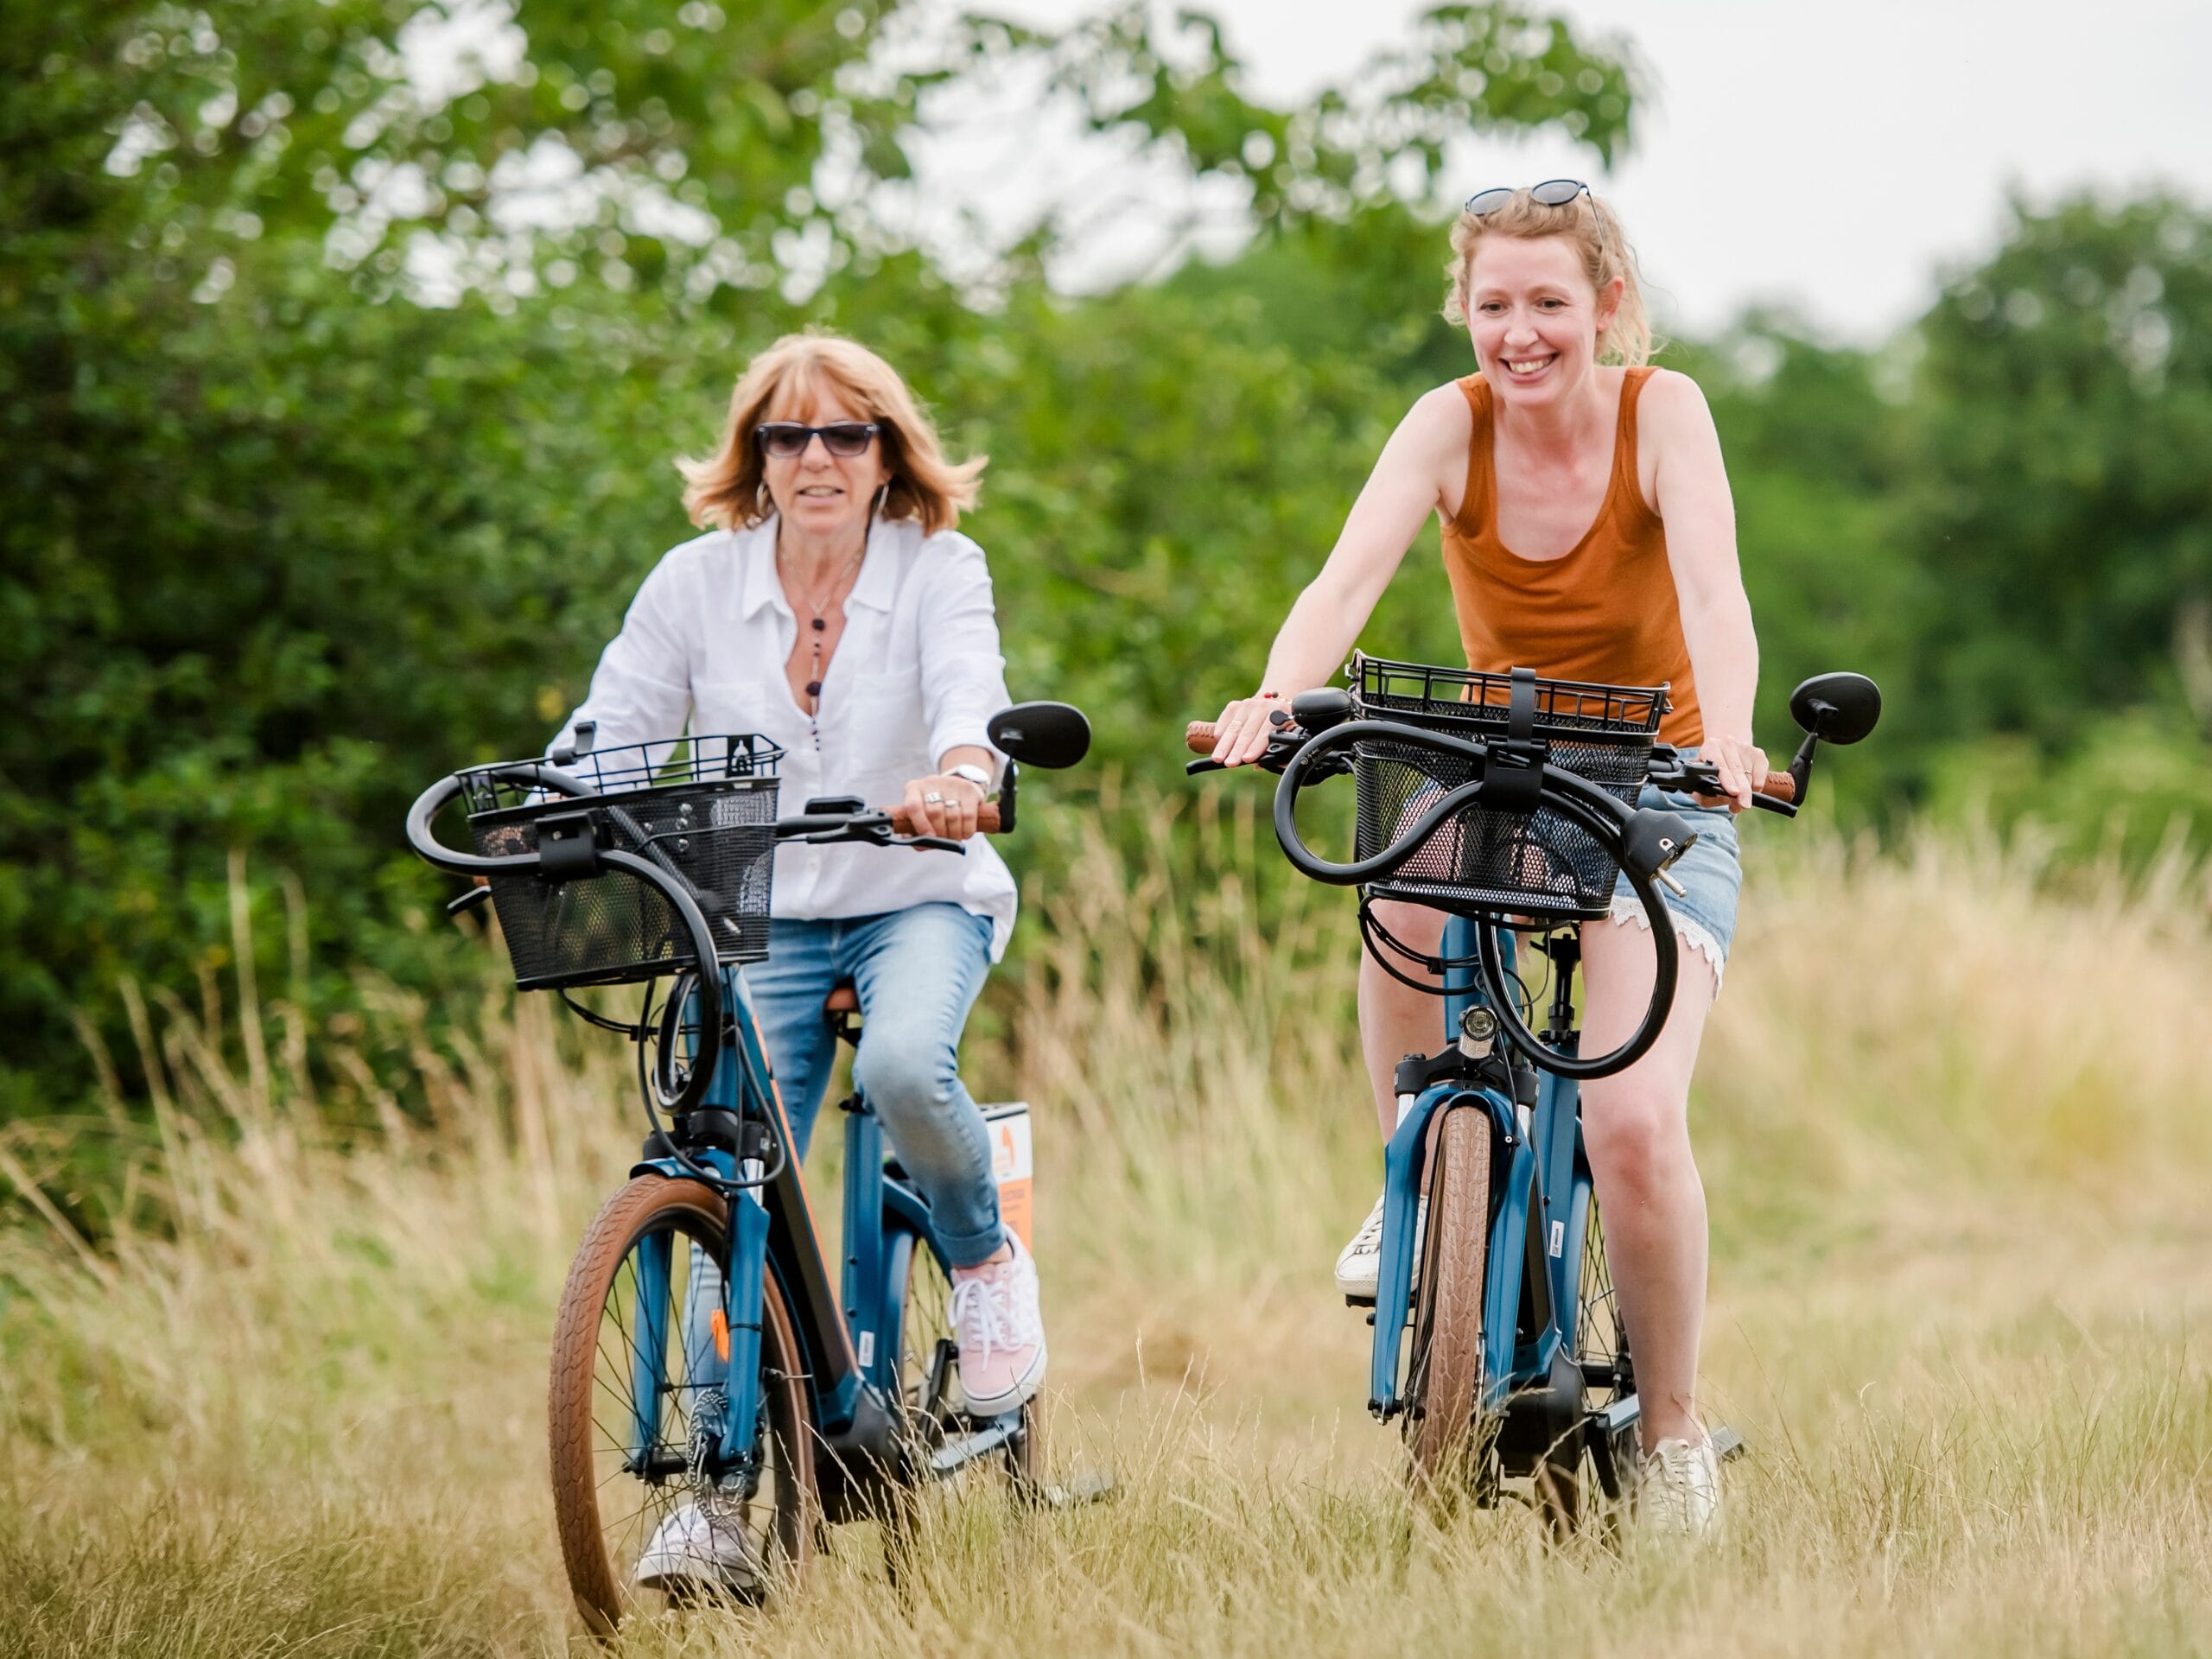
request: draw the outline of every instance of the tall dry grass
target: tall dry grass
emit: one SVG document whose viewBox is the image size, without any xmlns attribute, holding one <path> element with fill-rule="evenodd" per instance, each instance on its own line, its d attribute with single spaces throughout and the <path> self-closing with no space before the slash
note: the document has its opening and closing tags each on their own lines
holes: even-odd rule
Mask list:
<svg viewBox="0 0 2212 1659">
<path fill-rule="evenodd" d="M 1203 826 L 1201 868 L 1090 848 L 1065 887 L 1030 895 L 1044 947 L 991 992 L 997 1039 L 969 1056 L 979 1093 L 1021 1092 L 1037 1109 L 1057 1464 L 1111 1466 L 1117 1500 L 1061 1514 L 1019 1515 L 984 1488 L 934 1517 L 918 1572 L 893 1591 L 868 1529 L 845 1529 L 817 1578 L 775 1614 L 636 1631 L 632 1651 L 1362 1653 L 1381 1650 L 1791 1653 L 2206 1651 L 2212 1613 L 2212 1374 L 2200 1325 L 2212 1291 L 2212 1098 L 2197 1028 L 2212 985 L 2212 915 L 2201 875 L 2052 882 L 2026 850 L 1929 838 L 1885 857 L 1802 836 L 1760 837 L 1738 948 L 1707 1041 L 1694 1111 L 1717 1228 L 1707 1394 L 1756 1447 L 1731 1473 L 1732 1529 L 1703 1557 L 1553 1548 L 1516 1509 L 1434 1525 L 1402 1496 L 1395 1435 L 1363 1415 L 1365 1328 L 1329 1292 L 1329 1257 L 1373 1192 L 1376 1164 L 1350 1025 L 1348 918 L 1337 895 L 1304 893 L 1263 929 L 1258 887 L 1281 880 L 1262 830 L 1233 813 Z M 133 1005 L 138 1052 L 108 1060 L 118 1088 L 150 1086 L 156 1122 L 142 1141 L 119 1111 L 67 1130 L 114 1138 L 129 1173 L 106 1198 L 114 1236 L 96 1250 L 73 1232 L 52 1144 L 19 1125 L 0 1133 L 0 1184 L 17 1197 L 0 1239 L 0 1654 L 546 1654 L 572 1641 L 544 1489 L 542 1395 L 550 1311 L 573 1241 L 636 1144 L 626 1054 L 493 986 L 437 1045 L 419 1007 L 387 991 L 359 1030 L 307 1033 L 282 995 L 246 982 Z M 406 1064 L 432 1111 L 423 1124 L 380 1095 L 369 1056 Z M 310 1045 L 340 1082 L 311 1096 Z"/>
</svg>

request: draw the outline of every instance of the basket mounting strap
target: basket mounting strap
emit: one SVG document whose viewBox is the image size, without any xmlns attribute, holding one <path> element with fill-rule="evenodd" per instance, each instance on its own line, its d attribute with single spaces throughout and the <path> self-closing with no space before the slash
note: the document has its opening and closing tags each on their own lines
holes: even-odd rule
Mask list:
<svg viewBox="0 0 2212 1659">
<path fill-rule="evenodd" d="M 601 869 L 594 817 L 588 809 L 541 817 L 536 821 L 537 856 L 541 878 L 555 884 L 596 876 Z"/>
<path fill-rule="evenodd" d="M 1548 745 L 1535 734 L 1536 677 L 1532 670 L 1516 667 L 1510 671 L 1507 730 L 1503 741 L 1491 740 L 1478 798 L 1484 808 L 1526 816 L 1535 813 L 1541 803 L 1542 789 L 1541 770 L 1548 758 Z"/>
<path fill-rule="evenodd" d="M 1517 747 L 1532 741 L 1535 736 L 1535 696 L 1536 678 L 1533 670 L 1516 666 L 1510 672 L 1508 735 L 1510 742 Z"/>
</svg>

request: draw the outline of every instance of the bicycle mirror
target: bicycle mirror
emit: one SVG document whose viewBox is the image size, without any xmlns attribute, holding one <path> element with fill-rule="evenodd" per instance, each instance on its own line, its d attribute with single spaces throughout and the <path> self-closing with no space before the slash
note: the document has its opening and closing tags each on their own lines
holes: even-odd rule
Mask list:
<svg viewBox="0 0 2212 1659">
<path fill-rule="evenodd" d="M 1876 683 L 1863 675 L 1836 671 L 1805 680 L 1794 690 L 1789 702 L 1790 713 L 1801 728 L 1823 741 L 1848 745 L 1862 740 L 1875 728 L 1881 712 L 1881 696 Z"/>
<path fill-rule="evenodd" d="M 986 728 L 992 745 L 1020 763 L 1052 770 L 1075 766 L 1087 755 L 1091 736 L 1089 722 L 1081 710 L 1067 703 L 1040 701 L 1014 705 L 992 716 Z"/>
</svg>

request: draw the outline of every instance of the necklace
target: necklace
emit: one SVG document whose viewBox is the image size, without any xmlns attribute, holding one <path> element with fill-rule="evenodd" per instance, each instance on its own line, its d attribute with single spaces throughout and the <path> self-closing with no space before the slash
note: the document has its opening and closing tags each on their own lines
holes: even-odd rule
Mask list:
<svg viewBox="0 0 2212 1659">
<path fill-rule="evenodd" d="M 788 580 L 785 583 L 787 596 L 806 612 L 810 648 L 810 677 L 805 685 L 810 734 L 816 752 L 820 750 L 818 717 L 823 675 L 823 647 L 827 628 L 826 613 L 835 605 L 839 591 L 857 569 L 865 556 L 867 549 L 865 535 L 859 550 L 821 591 L 818 598 L 794 593 Z"/>
</svg>

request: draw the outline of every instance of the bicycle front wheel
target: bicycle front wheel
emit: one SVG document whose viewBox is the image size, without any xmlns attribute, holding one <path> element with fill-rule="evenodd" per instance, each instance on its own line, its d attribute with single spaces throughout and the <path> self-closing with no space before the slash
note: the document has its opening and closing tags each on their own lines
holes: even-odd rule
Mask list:
<svg viewBox="0 0 2212 1659">
<path fill-rule="evenodd" d="M 1487 1452 L 1479 1413 L 1484 1351 L 1483 1319 L 1487 1259 L 1489 1199 L 1493 1125 L 1485 1109 L 1460 1105 L 1443 1110 L 1430 1131 L 1427 1216 L 1413 1325 L 1405 1429 L 1414 1487 L 1432 1500 L 1446 1501 L 1481 1477 Z"/>
<path fill-rule="evenodd" d="M 564 1288 L 553 1347 L 549 1418 L 552 1484 L 564 1563 L 578 1611 L 594 1633 L 609 1634 L 632 1610 L 698 1600 L 759 1601 L 802 1573 L 812 1548 L 815 1500 L 803 1363 L 786 1303 L 772 1274 L 762 1285 L 760 1436 L 744 1468 L 722 1469 L 720 1447 L 725 1399 L 705 1310 L 721 1304 L 712 1266 L 725 1260 L 728 1203 L 701 1183 L 647 1176 L 635 1179 L 608 1199 L 588 1230 Z"/>
</svg>

